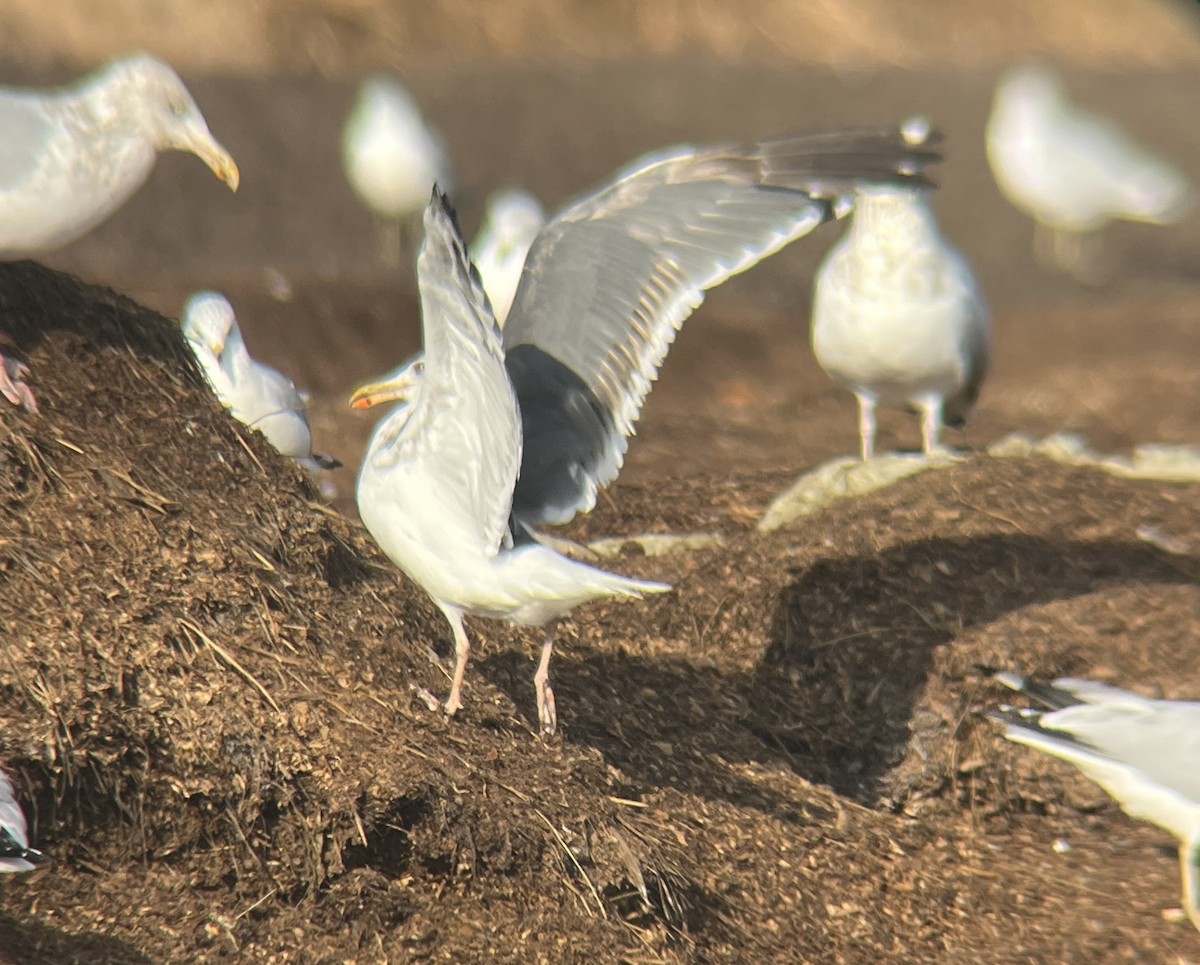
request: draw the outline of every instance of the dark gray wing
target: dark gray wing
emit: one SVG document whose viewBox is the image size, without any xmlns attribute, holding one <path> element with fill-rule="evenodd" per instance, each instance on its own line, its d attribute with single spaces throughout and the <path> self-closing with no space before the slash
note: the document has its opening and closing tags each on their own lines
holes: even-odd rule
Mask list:
<svg viewBox="0 0 1200 965">
<path fill-rule="evenodd" d="M 946 424 L 958 428 L 963 427 L 978 398 L 990 364 L 990 319 L 988 310 L 982 299 L 969 266 L 961 254 L 955 251 L 947 251 L 951 255 L 953 270 L 958 278 L 958 286 L 969 295 L 970 306 L 964 336 L 963 350 L 968 360 L 966 378 L 959 392 L 944 401 L 943 417 Z"/>
<path fill-rule="evenodd" d="M 512 513 L 525 526 L 563 522 L 594 505 L 597 490 L 615 479 L 644 400 L 679 326 L 703 300 L 704 292 L 851 208 L 851 187 L 858 181 L 928 183 L 921 172 L 938 154 L 896 130 L 845 131 L 786 137 L 749 146 L 679 147 L 641 158 L 600 190 L 565 207 L 541 230 L 530 251 L 503 335 L 507 367 L 521 408 L 524 452 Z"/>
</svg>

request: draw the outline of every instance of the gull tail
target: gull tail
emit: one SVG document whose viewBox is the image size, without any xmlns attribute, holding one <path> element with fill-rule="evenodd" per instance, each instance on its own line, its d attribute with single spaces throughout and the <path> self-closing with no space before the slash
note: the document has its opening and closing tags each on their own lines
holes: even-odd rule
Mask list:
<svg viewBox="0 0 1200 965">
<path fill-rule="evenodd" d="M 29 871 L 44 860 L 42 852 L 28 846 L 25 814 L 16 799 L 11 781 L 6 773 L 0 768 L 0 873 Z"/>
<path fill-rule="evenodd" d="M 314 452 L 310 455 L 312 460 L 319 469 L 330 470 L 336 469 L 342 467 L 342 463 L 334 457 L 319 453 Z"/>
<path fill-rule="evenodd" d="M 567 558 L 536 542 L 503 554 L 497 561 L 505 578 L 521 588 L 518 596 L 529 600 L 518 621 L 539 624 L 586 602 L 607 597 L 640 598 L 647 594 L 668 592 L 672 587 L 668 584 L 625 577 Z"/>
<path fill-rule="evenodd" d="M 1117 187 L 1123 215 L 1128 219 L 1158 224 L 1169 224 L 1179 221 L 1191 208 L 1194 198 L 1188 181 L 1183 174 L 1167 163 L 1153 158 L 1143 157 L 1137 165 L 1131 165 Z"/>
<path fill-rule="evenodd" d="M 45 860 L 45 856 L 43 852 L 20 843 L 7 828 L 0 827 L 0 872 L 7 871 L 30 871 Z"/>
</svg>

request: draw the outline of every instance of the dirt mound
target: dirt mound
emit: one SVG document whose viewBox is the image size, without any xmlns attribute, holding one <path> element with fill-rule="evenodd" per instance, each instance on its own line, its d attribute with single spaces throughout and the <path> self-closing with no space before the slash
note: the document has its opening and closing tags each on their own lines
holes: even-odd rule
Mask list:
<svg viewBox="0 0 1200 965">
<path fill-rule="evenodd" d="M 108 292 L 26 263 L 0 266 L 0 327 L 30 360 L 43 416 L 0 409 L 0 756 L 31 804 L 34 838 L 54 859 L 47 869 L 0 882 L 0 961 L 572 961 L 1157 960 L 1198 941 L 1190 929 L 1162 924 L 1159 909 L 1178 900 L 1175 861 L 1158 853 L 1163 835 L 1130 823 L 1073 772 L 1003 743 L 972 711 L 1002 699 L 980 667 L 1088 673 L 1181 695 L 1200 693 L 1200 655 L 1195 652 L 1200 561 L 1141 541 L 1138 530 L 1190 535 L 1200 527 L 1194 491 L 1042 463 L 978 458 L 829 510 L 769 537 L 753 533 L 753 515 L 785 482 L 780 473 L 630 486 L 573 529 L 574 535 L 721 528 L 725 547 L 658 559 L 624 555 L 613 568 L 674 582 L 676 591 L 654 601 L 586 607 L 568 627 L 555 669 L 562 738 L 545 745 L 531 728 L 533 649 L 524 633 L 477 621 L 465 713 L 451 723 L 425 705 L 420 688 L 442 696 L 447 677 L 426 655 L 449 644 L 444 620 L 351 523 L 319 503 L 305 475 L 224 414 L 194 371 L 174 324 Z M 1077 848 L 1061 856 L 1049 844 L 1070 836 Z"/>
</svg>

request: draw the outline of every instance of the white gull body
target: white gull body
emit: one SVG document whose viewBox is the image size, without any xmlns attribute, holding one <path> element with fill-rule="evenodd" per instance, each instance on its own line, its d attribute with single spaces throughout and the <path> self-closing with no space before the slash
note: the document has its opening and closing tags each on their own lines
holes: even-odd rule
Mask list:
<svg viewBox="0 0 1200 965">
<path fill-rule="evenodd" d="M 215 292 L 205 291 L 194 294 L 185 305 L 182 322 L 185 338 L 218 398 L 238 421 L 261 432 L 276 449 L 313 472 L 334 465 L 326 457 L 314 455 L 305 401 L 292 382 L 276 370 L 252 358 L 245 345 L 232 307 L 225 297 Z"/>
<path fill-rule="evenodd" d="M 503 334 L 494 324 L 476 272 L 470 270 L 437 199 L 426 212 L 427 238 L 417 265 L 425 329 L 425 352 L 380 383 L 362 387 L 351 400 L 360 409 L 393 397 L 416 399 L 377 428 L 358 484 L 360 514 L 382 548 L 438 601 L 454 629 L 458 659 L 447 711 L 458 709 L 467 644 L 461 615 L 468 612 L 537 624 L 599 595 L 632 596 L 666 587 L 624 579 L 565 559 L 536 543 L 535 527 L 564 522 L 594 506 L 597 492 L 616 478 L 647 393 L 678 330 L 711 288 L 850 209 L 849 193 L 862 180 L 925 183 L 921 171 L 938 156 L 893 128 L 786 136 L 752 145 L 678 146 L 639 158 L 602 187 L 571 202 L 553 216 L 533 240 Z M 548 633 L 535 679 L 541 727 L 552 732 L 556 719 L 547 677 L 553 639 Z"/>
<path fill-rule="evenodd" d="M 1013 674 L 1002 673 L 996 679 L 1042 704 L 1046 710 L 1006 708 L 990 716 L 1006 725 L 1006 737 L 1069 762 L 1111 795 L 1128 815 L 1156 824 L 1178 838 L 1185 911 L 1196 928 L 1200 927 L 1200 703 L 1147 699 L 1128 691 L 1090 681 L 1062 677 L 1045 686 Z"/>
<path fill-rule="evenodd" d="M 0 259 L 9 260 L 46 254 L 80 237 L 119 208 L 146 180 L 160 150 L 193 152 L 235 191 L 240 175 L 232 158 L 213 138 L 204 119 L 185 86 L 170 67 L 150 57 L 140 56 L 115 61 L 72 86 L 52 90 L 0 88 Z M 35 408 L 32 395 L 21 381 L 25 369 L 0 355 L 0 392 L 12 402 Z"/>
<path fill-rule="evenodd" d="M 1040 230 L 1050 230 L 1053 249 L 1044 253 L 1066 267 L 1078 267 L 1080 235 L 1100 229 L 1110 220 L 1121 219 L 1163 224 L 1179 220 L 1189 207 L 1192 193 L 1187 178 L 1173 166 L 1140 147 L 1113 122 L 1071 104 L 1058 77 L 1049 69 L 1036 64 L 1013 67 L 998 82 L 986 132 L 987 155 L 997 184 L 1014 205 L 1036 220 Z"/>
<path fill-rule="evenodd" d="M 356 102 L 348 118 L 343 137 L 343 162 L 348 181 L 359 197 L 377 218 L 384 257 L 391 262 L 399 259 L 400 232 L 408 225 L 417 223 L 435 183 L 448 192 L 453 189 L 453 175 L 449 159 L 439 134 L 425 122 L 411 96 L 399 82 L 381 74 L 363 81 Z"/>
<path fill-rule="evenodd" d="M 44 858 L 41 852 L 29 847 L 28 832 L 25 814 L 17 800 L 11 781 L 5 771 L 0 768 L 0 873 L 20 872 L 33 870 Z"/>
<path fill-rule="evenodd" d="M 469 646 L 462 620 L 464 614 L 496 618 L 520 625 L 543 626 L 584 602 L 606 596 L 636 597 L 670 587 L 614 575 L 573 561 L 535 542 L 515 546 L 509 527 L 513 492 L 521 462 L 521 423 L 514 392 L 506 372 L 500 333 L 445 198 L 437 193 L 425 211 L 425 238 L 417 263 L 425 346 L 421 358 L 355 395 L 379 401 L 397 397 L 406 400 L 375 429 L 361 469 L 356 496 L 362 520 L 383 551 L 432 597 L 453 627 L 457 662 L 446 713 L 458 711 Z M 541 728 L 552 733 L 557 715 L 547 673 L 554 636 L 548 633 L 535 682 Z"/>
<path fill-rule="evenodd" d="M 518 188 L 493 193 L 488 199 L 485 220 L 470 248 L 471 257 L 480 275 L 498 324 L 503 327 L 514 299 L 528 251 L 545 222 L 545 213 L 540 203 L 529 193 Z"/>
<path fill-rule="evenodd" d="M 816 277 L 811 337 L 815 355 L 825 372 L 856 395 L 859 408 L 860 453 L 864 461 L 874 455 L 875 407 L 915 407 L 922 415 L 923 450 L 927 455 L 938 448 L 941 425 L 960 423 L 974 403 L 988 365 L 989 318 L 966 259 L 942 239 L 924 191 L 905 187 L 865 186 L 858 190 L 850 228 L 822 263 Z"/>
</svg>

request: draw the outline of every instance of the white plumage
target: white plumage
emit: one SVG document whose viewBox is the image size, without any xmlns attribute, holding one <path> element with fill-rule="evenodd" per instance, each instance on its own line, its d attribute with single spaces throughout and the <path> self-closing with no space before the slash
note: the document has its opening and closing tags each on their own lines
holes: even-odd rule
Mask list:
<svg viewBox="0 0 1200 965">
<path fill-rule="evenodd" d="M 665 585 L 624 578 L 570 560 L 536 542 L 514 545 L 509 529 L 513 492 L 521 462 L 521 422 L 513 389 L 507 374 L 499 330 L 443 195 L 437 194 L 425 210 L 425 236 L 417 266 L 424 330 L 424 354 L 379 382 L 359 389 L 352 401 L 359 408 L 398 398 L 404 400 L 375 430 L 360 472 L 356 498 L 362 520 L 384 552 L 434 599 L 453 627 L 457 660 L 446 713 L 458 711 L 469 646 L 462 620 L 464 614 L 490 617 L 521 625 L 543 626 L 584 602 L 606 596 L 636 597 L 669 589 Z M 540 725 L 548 733 L 557 725 L 548 671 L 554 636 L 548 632 L 535 681 Z"/>
<path fill-rule="evenodd" d="M 384 551 L 437 600 L 454 629 L 458 658 L 447 711 L 457 710 L 468 645 L 461 618 L 467 612 L 539 626 L 587 600 L 602 596 L 636 596 L 668 587 L 631 580 L 572 562 L 538 543 L 533 530 L 592 508 L 597 490 L 615 479 L 645 396 L 682 322 L 703 300 L 705 292 L 846 210 L 852 187 L 865 180 L 927 184 L 921 171 L 939 157 L 923 141 L 891 128 L 789 135 L 751 145 L 680 146 L 645 156 L 617 173 L 608 183 L 566 205 L 539 231 L 527 256 L 509 318 L 502 334 L 439 192 L 425 213 L 426 238 L 417 263 L 424 324 L 424 353 L 376 385 L 363 386 L 350 401 L 359 409 L 400 397 L 408 402 L 377 427 L 359 478 L 359 513 Z M 535 681 L 542 727 L 553 731 L 556 717 L 547 675 L 554 637 L 548 633 Z"/>
<path fill-rule="evenodd" d="M 966 260 L 942 239 L 923 190 L 883 185 L 858 188 L 850 228 L 823 261 L 816 277 L 811 339 L 817 360 L 832 378 L 855 393 L 859 407 L 860 454 L 865 461 L 874 454 L 875 406 L 915 407 L 922 415 L 923 450 L 928 454 L 938 448 L 942 423 L 960 424 L 975 401 L 988 364 L 989 318 Z"/>
<path fill-rule="evenodd" d="M 1060 678 L 1048 686 L 1008 673 L 998 675 L 999 681 L 1045 705 L 1048 711 L 1006 708 L 992 716 L 1006 725 L 1006 737 L 1068 761 L 1115 798 L 1128 815 L 1159 825 L 1179 839 L 1179 854 L 1184 890 L 1184 909 L 1195 926 L 1200 929 L 1200 763 L 1200 703 L 1147 699 L 1125 690 L 1085 680 Z"/>
<path fill-rule="evenodd" d="M 215 393 L 234 418 L 263 434 L 277 450 L 314 472 L 335 465 L 325 457 L 314 455 L 304 399 L 290 380 L 274 369 L 253 359 L 246 348 L 232 307 L 226 298 L 216 292 L 207 291 L 194 294 L 185 306 L 182 322 L 184 335 Z"/>
<path fill-rule="evenodd" d="M 1187 179 L 1176 168 L 1140 147 L 1113 122 L 1072 105 L 1055 73 L 1043 66 L 1025 65 L 1011 69 L 998 82 L 986 133 L 987 154 L 995 179 L 1010 201 L 1053 234 L 1053 257 L 1066 267 L 1077 267 L 1079 235 L 1102 228 L 1109 220 L 1122 219 L 1162 224 L 1178 220 L 1189 207 L 1191 190 Z"/>
<path fill-rule="evenodd" d="M 29 847 L 27 824 L 24 812 L 16 799 L 14 789 L 8 775 L 0 768 L 0 874 L 33 870 L 44 858 L 42 853 Z"/>
<path fill-rule="evenodd" d="M 379 218 L 384 257 L 394 261 L 399 256 L 399 234 L 403 226 L 418 220 L 435 183 L 446 191 L 453 191 L 453 176 L 449 159 L 438 133 L 425 122 L 412 98 L 399 82 L 384 76 L 374 76 L 364 81 L 346 125 L 343 138 L 343 162 L 349 182 L 362 201 Z"/>
<path fill-rule="evenodd" d="M 498 324 L 503 327 L 517 290 L 528 251 L 545 221 L 545 213 L 540 203 L 529 193 L 519 189 L 510 189 L 494 193 L 488 199 L 485 220 L 470 248 L 471 257 L 480 275 Z"/>
<path fill-rule="evenodd" d="M 118 60 L 69 87 L 51 90 L 0 88 L 0 259 L 9 260 L 46 254 L 78 238 L 113 213 L 145 182 L 160 150 L 177 150 L 195 153 L 234 191 L 239 184 L 239 171 L 231 156 L 214 140 L 201 113 L 180 79 L 170 67 L 152 58 L 143 56 Z M 25 368 L 0 354 L 0 393 L 12 402 L 36 410 L 32 394 L 22 381 Z"/>
</svg>

